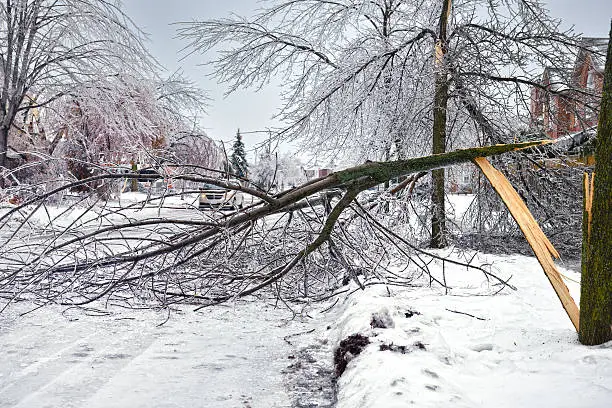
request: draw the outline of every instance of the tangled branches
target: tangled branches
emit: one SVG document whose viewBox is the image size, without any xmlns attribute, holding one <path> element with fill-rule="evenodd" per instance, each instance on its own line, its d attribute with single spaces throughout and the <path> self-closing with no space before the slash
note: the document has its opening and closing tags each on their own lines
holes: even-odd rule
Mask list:
<svg viewBox="0 0 612 408">
<path fill-rule="evenodd" d="M 482 267 L 446 259 L 418 248 L 390 225 L 381 222 L 366 208 L 364 191 L 397 176 L 417 173 L 479 157 L 537 145 L 540 141 L 469 149 L 444 154 L 394 162 L 372 162 L 341 171 L 274 195 L 256 189 L 193 173 L 182 173 L 174 178 L 192 183 L 209 183 L 250 196 L 245 209 L 230 211 L 197 211 L 198 190 L 168 191 L 156 198 L 134 196 L 134 202 L 104 201 L 92 195 L 52 202 L 53 198 L 82 183 L 155 177 L 141 174 L 103 174 L 60 186 L 45 193 L 36 194 L 22 204 L 3 210 L 0 220 L 0 295 L 5 307 L 12 301 L 26 299 L 47 303 L 81 306 L 100 301 L 128 307 L 157 305 L 165 307 L 182 302 L 211 304 L 254 294 L 273 296 L 280 301 L 305 301 L 325 298 L 342 291 L 341 287 L 351 280 L 361 287 L 370 284 L 415 285 L 420 275 L 427 275 L 430 283 L 448 289 L 444 274 L 438 276 L 430 270 L 431 262 L 458 263 L 484 274 L 501 288 L 512 285 Z"/>
</svg>

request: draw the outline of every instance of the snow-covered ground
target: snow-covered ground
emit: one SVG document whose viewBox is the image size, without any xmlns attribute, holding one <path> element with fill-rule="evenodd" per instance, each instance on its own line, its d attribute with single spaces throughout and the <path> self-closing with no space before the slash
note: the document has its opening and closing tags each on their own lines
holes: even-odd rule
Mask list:
<svg viewBox="0 0 612 408">
<path fill-rule="evenodd" d="M 93 316 L 76 309 L 64 311 L 50 306 L 20 317 L 16 314 L 26 309 L 26 305 L 15 305 L 0 317 L 0 407 L 41 408 L 85 407 L 89 408 L 184 407 L 291 407 L 290 398 L 284 389 L 282 372 L 291 362 L 292 347 L 282 338 L 309 330 L 308 324 L 292 318 L 292 313 L 252 302 L 240 302 L 194 312 L 187 308 L 179 313 L 174 312 L 164 325 L 167 314 L 150 311 L 122 311 L 111 307 L 108 315 Z"/>
<path fill-rule="evenodd" d="M 188 308 L 173 314 L 168 322 L 158 327 L 167 315 L 151 311 L 122 311 L 111 308 L 106 316 L 88 316 L 84 311 L 47 308 L 16 318 L 25 305 L 16 305 L 0 316 L 0 407 L 328 407 L 329 397 L 319 404 L 314 399 L 321 382 L 309 377 L 311 390 L 302 391 L 301 403 L 296 403 L 295 384 L 315 357 L 325 360 L 319 366 L 330 368 L 333 351 L 342 340 L 357 332 L 369 338 L 370 344 L 350 362 L 338 381 L 337 408 L 448 407 L 609 407 L 612 401 L 612 343 L 592 348 L 579 345 L 574 329 L 535 259 L 521 256 L 486 256 L 479 261 L 493 263 L 499 276 L 511 276 L 517 291 L 506 290 L 496 296 L 481 296 L 491 290 L 478 273 L 447 265 L 446 274 L 451 294 L 435 288 L 404 288 L 375 285 L 344 298 L 328 312 L 308 312 L 314 318 L 293 317 L 290 313 L 255 302 L 230 304 L 195 312 Z M 326 377 L 322 382 L 331 381 L 331 372 L 312 366 Z M 373 315 L 387 327 L 371 327 Z M 315 352 L 301 356 L 300 348 L 310 346 Z M 569 279 L 577 278 L 575 273 L 561 269 Z M 568 280 L 576 298 L 577 284 Z"/>
<path fill-rule="evenodd" d="M 579 345 L 575 331 L 535 258 L 520 256 L 485 256 L 484 262 L 493 262 L 501 276 L 513 275 L 512 282 L 518 289 L 493 296 L 480 296 L 485 287 L 479 277 L 460 268 L 447 268 L 447 281 L 452 288 L 450 296 L 429 288 L 388 288 L 376 285 L 356 294 L 339 306 L 331 337 L 336 344 L 356 332 L 369 337 L 370 343 L 358 356 L 350 361 L 346 371 L 339 379 L 338 408 L 380 407 L 385 408 L 413 406 L 422 407 L 612 407 L 612 342 L 595 348 Z M 385 322 L 388 328 L 372 328 L 372 315 Z M 573 281 L 568 282 L 576 300 L 578 287 Z M 561 270 L 567 277 L 574 280 L 578 277 L 571 271 Z"/>
<path fill-rule="evenodd" d="M 165 312 L 126 310 L 111 306 L 104 315 L 92 316 L 83 310 L 46 307 L 20 317 L 19 313 L 30 309 L 33 305 L 24 303 L 13 305 L 0 315 L 0 407 L 252 407 L 331 407 L 334 401 L 332 354 L 341 341 L 354 334 L 366 335 L 371 343 L 348 363 L 347 369 L 337 380 L 337 408 L 448 407 L 612 407 L 612 343 L 594 348 L 578 344 L 575 331 L 534 257 L 479 255 L 474 264 L 493 264 L 494 272 L 518 288 L 490 296 L 499 289 L 479 272 L 447 264 L 444 270 L 449 293 L 438 287 L 404 287 L 375 285 L 339 299 L 334 307 L 320 305 L 297 315 L 253 301 L 228 304 L 195 312 L 188 306 L 172 313 L 168 321 Z M 215 216 L 190 208 L 190 201 L 176 197 L 159 207 L 148 205 L 128 210 L 131 218 L 140 219 L 152 217 L 184 218 Z M 30 220 L 36 224 L 68 225 L 79 220 L 83 227 L 97 228 L 94 215 L 84 214 L 82 209 L 48 208 L 37 210 Z M 472 196 L 451 197 L 457 223 L 471 202 Z M 575 299 L 579 301 L 579 276 L 574 272 L 560 268 Z M 141 200 L 142 196 L 127 194 L 115 205 L 123 207 Z M 442 266 L 432 264 L 429 269 L 442 281 Z M 452 255 L 470 260 L 472 252 Z M 378 323 L 372 327 L 373 315 Z"/>
</svg>

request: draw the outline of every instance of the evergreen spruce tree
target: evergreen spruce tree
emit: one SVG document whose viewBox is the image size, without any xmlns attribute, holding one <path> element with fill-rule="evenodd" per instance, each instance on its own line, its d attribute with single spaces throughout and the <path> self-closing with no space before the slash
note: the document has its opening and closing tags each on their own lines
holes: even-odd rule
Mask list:
<svg viewBox="0 0 612 408">
<path fill-rule="evenodd" d="M 247 163 L 245 147 L 239 129 L 236 134 L 236 139 L 233 144 L 232 149 L 232 153 L 230 159 L 231 169 L 234 174 L 239 177 L 246 177 L 248 173 L 248 163 Z"/>
</svg>

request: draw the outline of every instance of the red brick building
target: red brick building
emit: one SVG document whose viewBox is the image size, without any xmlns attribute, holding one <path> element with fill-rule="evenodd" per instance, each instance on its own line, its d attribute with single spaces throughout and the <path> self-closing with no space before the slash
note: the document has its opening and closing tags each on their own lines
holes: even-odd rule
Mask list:
<svg viewBox="0 0 612 408">
<path fill-rule="evenodd" d="M 608 40 L 604 38 L 582 38 L 573 68 L 555 68 L 547 67 L 543 72 L 540 82 L 543 88 L 533 87 L 531 91 L 531 126 L 544 132 L 550 137 L 555 139 L 561 136 L 593 128 L 597 125 L 597 116 L 591 108 L 598 105 L 601 97 L 606 53 Z"/>
</svg>

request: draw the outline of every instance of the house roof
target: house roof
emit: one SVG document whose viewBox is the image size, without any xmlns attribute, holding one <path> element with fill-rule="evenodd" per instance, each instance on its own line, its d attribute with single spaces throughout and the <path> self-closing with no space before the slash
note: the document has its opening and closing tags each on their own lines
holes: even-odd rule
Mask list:
<svg viewBox="0 0 612 408">
<path fill-rule="evenodd" d="M 582 37 L 578 44 L 579 50 L 574 63 L 574 68 L 568 68 L 546 67 L 542 75 L 542 84 L 549 87 L 552 91 L 557 92 L 568 90 L 570 86 L 575 80 L 576 73 L 580 71 L 587 57 L 590 57 L 594 69 L 603 73 L 605 65 L 608 43 L 608 38 Z"/>
<path fill-rule="evenodd" d="M 549 89 L 556 92 L 563 91 L 569 89 L 568 83 L 571 83 L 572 73 L 572 69 L 562 68 L 558 68 L 546 67 L 543 74 L 543 84 L 549 87 Z"/>
<path fill-rule="evenodd" d="M 591 56 L 593 66 L 598 72 L 604 72 L 608 43 L 608 38 L 583 37 L 579 43 L 580 48 L 576 62 L 577 65 L 584 61 L 587 55 Z"/>
</svg>

